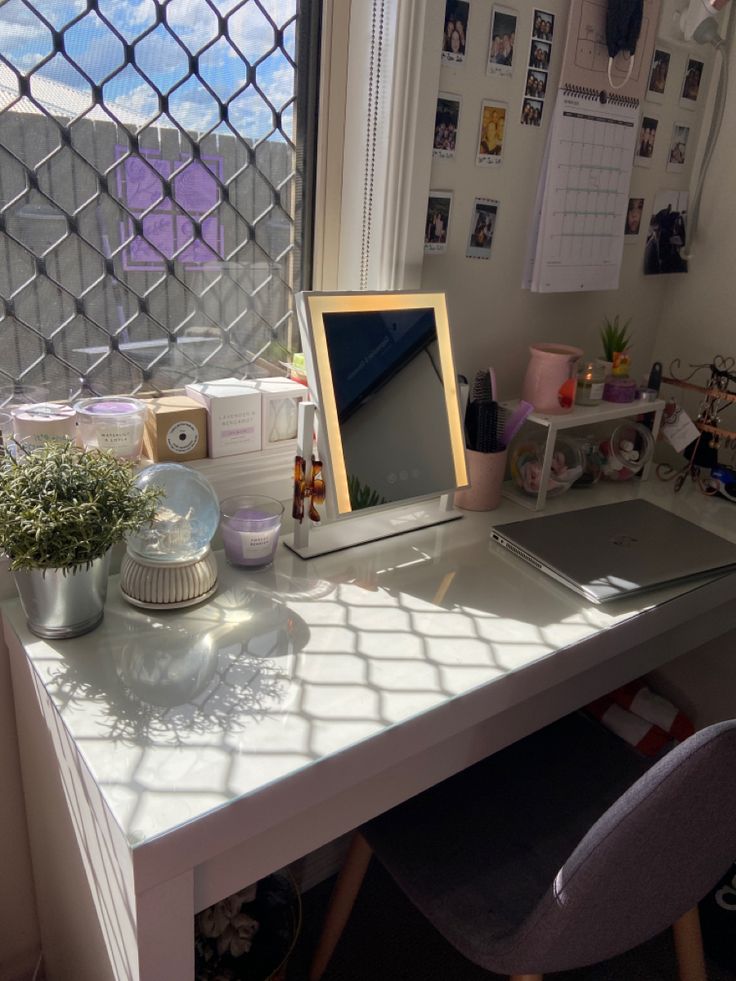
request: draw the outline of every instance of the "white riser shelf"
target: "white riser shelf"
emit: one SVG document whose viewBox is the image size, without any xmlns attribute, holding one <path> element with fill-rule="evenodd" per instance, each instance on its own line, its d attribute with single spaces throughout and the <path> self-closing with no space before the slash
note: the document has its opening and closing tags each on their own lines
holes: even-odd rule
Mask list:
<svg viewBox="0 0 736 981">
<path fill-rule="evenodd" d="M 536 497 L 524 493 L 511 481 L 506 481 L 503 488 L 504 496 L 513 500 L 525 507 L 534 510 L 540 510 L 545 506 L 549 479 L 555 443 L 559 432 L 650 413 L 654 415 L 651 430 L 655 443 L 657 438 L 666 401 L 660 400 L 643 402 L 638 400 L 623 404 L 604 402 L 591 406 L 575 405 L 571 412 L 555 415 L 533 412 L 529 415 L 526 421 L 546 428 L 547 432 L 540 485 L 540 490 Z M 651 471 L 651 459 L 643 468 L 639 479 L 646 479 Z M 513 409 L 517 403 L 510 403 L 508 408 Z"/>
</svg>

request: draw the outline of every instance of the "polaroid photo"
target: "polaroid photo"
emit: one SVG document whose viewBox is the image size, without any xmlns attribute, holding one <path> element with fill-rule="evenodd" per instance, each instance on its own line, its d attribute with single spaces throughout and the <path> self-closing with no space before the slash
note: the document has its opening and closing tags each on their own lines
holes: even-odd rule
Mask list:
<svg viewBox="0 0 736 981">
<path fill-rule="evenodd" d="M 491 37 L 488 47 L 488 64 L 486 68 L 486 75 L 512 75 L 514 68 L 514 45 L 516 41 L 516 21 L 517 15 L 515 10 L 511 10 L 507 7 L 494 7 L 491 16 Z"/>
<path fill-rule="evenodd" d="M 547 72 L 541 72 L 535 71 L 532 67 L 527 71 L 526 80 L 526 86 L 524 89 L 524 95 L 528 96 L 532 99 L 543 99 L 547 93 Z"/>
<path fill-rule="evenodd" d="M 688 192 L 677 190 L 662 190 L 655 196 L 653 210 L 648 229 L 644 255 L 644 275 L 653 275 L 669 273 L 687 272 L 687 261 L 680 255 L 686 244 L 686 233 L 688 198 Z"/>
<path fill-rule="evenodd" d="M 482 166 L 498 166 L 502 163 L 504 139 L 507 114 L 507 106 L 503 104 L 489 101 L 483 101 L 481 107 L 476 159 L 476 164 Z"/>
<path fill-rule="evenodd" d="M 632 242 L 637 240 L 640 232 L 645 199 L 641 197 L 631 197 L 628 201 L 625 223 L 624 234 L 626 242 Z"/>
<path fill-rule="evenodd" d="M 447 242 L 452 202 L 452 192 L 430 191 L 425 227 L 424 252 L 429 254 L 445 252 L 447 248 Z"/>
<path fill-rule="evenodd" d="M 529 68 L 546 71 L 548 69 L 551 55 L 551 44 L 547 42 L 534 39 L 530 44 Z"/>
<path fill-rule="evenodd" d="M 698 99 L 704 70 L 704 62 L 689 57 L 683 79 L 680 100 L 680 106 L 689 109 L 694 109 Z"/>
<path fill-rule="evenodd" d="M 671 58 L 671 54 L 663 49 L 655 48 L 652 59 L 646 96 L 647 101 L 658 103 L 663 102 Z"/>
<path fill-rule="evenodd" d="M 537 71 L 529 68 L 527 75 L 527 79 L 525 89 L 525 96 L 536 99 L 544 99 L 546 93 L 548 73 L 543 71 Z"/>
<path fill-rule="evenodd" d="M 535 9 L 534 12 L 532 37 L 547 42 L 552 41 L 553 36 L 555 16 L 551 13 Z"/>
<path fill-rule="evenodd" d="M 464 63 L 466 51 L 469 10 L 470 5 L 469 0 L 446 0 L 445 22 L 442 52 L 442 60 L 447 63 L 454 64 Z"/>
<path fill-rule="evenodd" d="M 466 251 L 466 257 L 471 258 L 489 259 L 496 225 L 499 201 L 485 198 L 475 198 Z"/>
<path fill-rule="evenodd" d="M 635 151 L 634 163 L 639 166 L 646 167 L 650 167 L 654 151 L 655 141 L 659 120 L 653 117 L 643 116 L 641 124 L 638 142 Z"/>
<path fill-rule="evenodd" d="M 536 126 L 540 126 L 542 118 L 544 102 L 541 100 L 529 98 L 525 98 L 523 102 L 520 122 L 524 125 Z"/>
<path fill-rule="evenodd" d="M 437 100 L 433 149 L 433 156 L 441 158 L 451 158 L 455 156 L 461 99 L 459 96 L 440 93 Z"/>
<path fill-rule="evenodd" d="M 687 150 L 687 146 L 690 134 L 690 127 L 676 122 L 673 127 L 673 131 L 670 145 L 667 156 L 666 171 L 673 173 L 681 173 L 684 169 L 686 161 Z"/>
</svg>

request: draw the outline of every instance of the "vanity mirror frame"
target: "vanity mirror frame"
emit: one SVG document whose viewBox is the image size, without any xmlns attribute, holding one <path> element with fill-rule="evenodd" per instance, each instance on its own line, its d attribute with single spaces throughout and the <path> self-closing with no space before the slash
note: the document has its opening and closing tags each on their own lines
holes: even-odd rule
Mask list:
<svg viewBox="0 0 736 981">
<path fill-rule="evenodd" d="M 326 487 L 326 525 L 314 529 L 314 542 L 309 544 L 309 522 L 307 517 L 285 541 L 287 546 L 305 558 L 427 526 L 457 519 L 463 516 L 452 507 L 453 491 L 468 484 L 465 449 L 445 293 L 426 291 L 338 292 L 302 291 L 295 296 L 310 392 L 319 416 L 319 456 L 322 461 Z M 453 486 L 438 488 L 424 495 L 354 511 L 350 502 L 347 472 L 324 319 L 327 314 L 428 310 L 433 311 L 437 337 L 435 342 L 443 388 L 445 412 L 449 431 L 451 467 L 455 480 Z M 311 422 L 299 439 L 301 454 L 310 460 Z"/>
</svg>

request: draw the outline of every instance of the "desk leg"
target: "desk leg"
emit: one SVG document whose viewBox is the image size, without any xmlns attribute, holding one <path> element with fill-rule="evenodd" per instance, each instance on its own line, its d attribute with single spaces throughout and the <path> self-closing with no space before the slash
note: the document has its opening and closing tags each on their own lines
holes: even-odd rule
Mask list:
<svg viewBox="0 0 736 981">
<path fill-rule="evenodd" d="M 137 931 L 140 981 L 194 981 L 194 933 L 193 872 L 190 870 L 137 896 Z"/>
</svg>

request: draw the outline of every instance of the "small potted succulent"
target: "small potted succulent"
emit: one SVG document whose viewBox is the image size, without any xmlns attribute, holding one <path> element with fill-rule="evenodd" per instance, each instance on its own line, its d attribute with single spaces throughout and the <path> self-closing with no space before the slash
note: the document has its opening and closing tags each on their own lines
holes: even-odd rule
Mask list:
<svg viewBox="0 0 736 981">
<path fill-rule="evenodd" d="M 106 451 L 80 449 L 68 440 L 50 440 L 30 453 L 22 444 L 12 444 L 0 459 L 0 549 L 8 558 L 30 630 L 40 637 L 59 638 L 76 636 L 94 628 L 102 620 L 109 568 L 110 549 L 132 532 L 153 519 L 159 494 L 156 489 L 140 491 L 134 486 L 135 465 Z"/>
<path fill-rule="evenodd" d="M 631 344 L 629 329 L 631 322 L 631 318 L 622 323 L 620 316 L 616 315 L 612 320 L 606 318 L 600 333 L 604 356 L 602 360 L 606 366 L 607 372 L 617 375 L 628 375 L 630 360 L 628 354 Z"/>
</svg>

